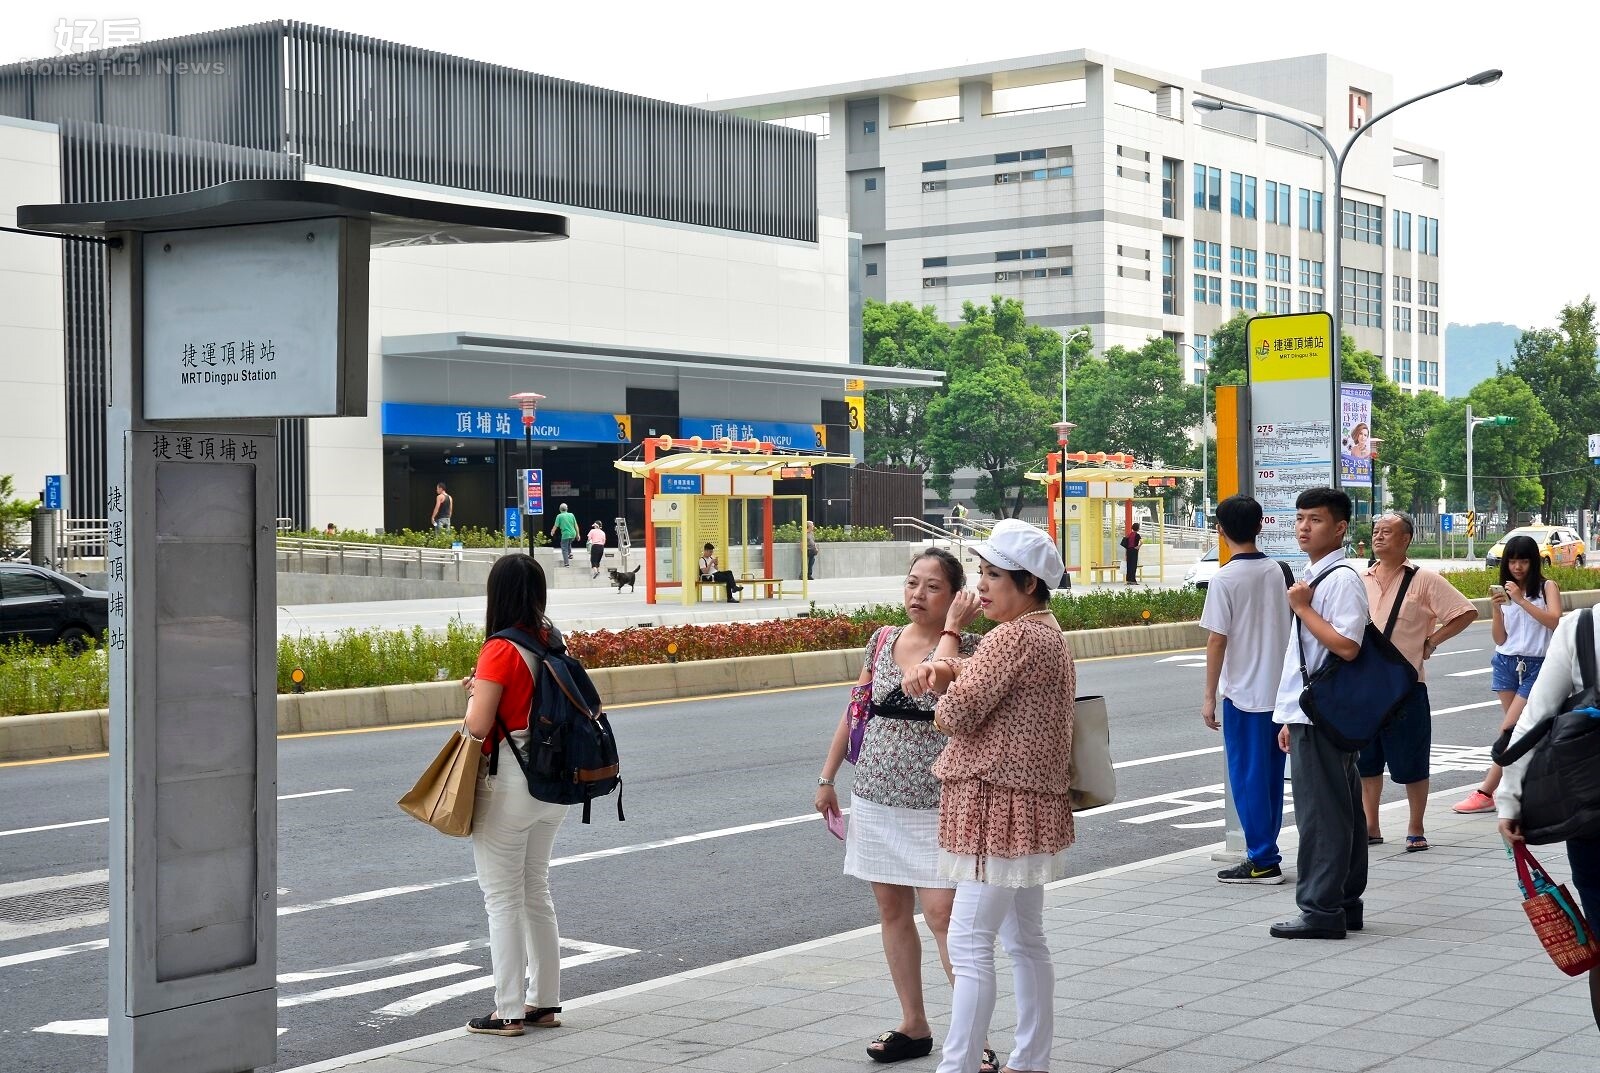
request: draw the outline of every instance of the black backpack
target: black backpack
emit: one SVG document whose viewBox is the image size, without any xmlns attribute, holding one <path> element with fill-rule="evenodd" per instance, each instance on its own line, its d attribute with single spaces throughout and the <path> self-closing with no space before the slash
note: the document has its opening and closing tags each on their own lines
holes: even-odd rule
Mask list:
<svg viewBox="0 0 1600 1073">
<path fill-rule="evenodd" d="M 1575 643 L 1578 654 L 1582 684 L 1579 691 L 1566 699 L 1560 713 L 1536 726 L 1511 746 L 1511 730 L 1505 731 L 1491 749 L 1493 761 L 1505 767 L 1532 751 L 1523 780 L 1521 829 L 1528 843 L 1549 844 L 1575 838 L 1600 838 L 1600 690 L 1597 685 L 1593 611 L 1584 608 L 1577 623 Z M 1545 667 L 1540 673 L 1567 674 L 1567 668 Z"/>
<path fill-rule="evenodd" d="M 496 633 L 493 638 L 510 641 L 533 656 L 529 669 L 534 670 L 535 686 L 529 716 L 529 748 L 526 760 L 497 714 L 496 726 L 509 743 L 533 797 L 553 804 L 583 804 L 582 823 L 590 823 L 591 800 L 618 791 L 617 812 L 619 821 L 624 819 L 618 749 L 597 691 L 582 664 L 567 652 L 558 631 L 552 630 L 547 644 L 522 629 L 512 628 Z M 489 774 L 496 774 L 498 751 L 491 751 Z"/>
</svg>

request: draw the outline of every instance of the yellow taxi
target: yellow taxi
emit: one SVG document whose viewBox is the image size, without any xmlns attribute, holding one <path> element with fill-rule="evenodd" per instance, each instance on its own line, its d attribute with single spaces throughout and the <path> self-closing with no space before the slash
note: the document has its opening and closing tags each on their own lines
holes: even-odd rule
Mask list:
<svg viewBox="0 0 1600 1073">
<path fill-rule="evenodd" d="M 1538 545 L 1544 565 L 1575 566 L 1584 566 L 1586 562 L 1586 546 L 1575 530 L 1564 526 L 1524 526 L 1513 530 L 1490 548 L 1485 557 L 1485 567 L 1497 567 L 1502 559 L 1506 543 L 1512 538 L 1518 536 L 1528 536 Z"/>
</svg>

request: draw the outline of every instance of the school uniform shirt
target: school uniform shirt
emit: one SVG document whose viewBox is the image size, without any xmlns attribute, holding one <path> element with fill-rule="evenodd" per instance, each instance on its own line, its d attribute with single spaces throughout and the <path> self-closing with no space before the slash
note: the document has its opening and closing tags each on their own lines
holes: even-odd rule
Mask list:
<svg viewBox="0 0 1600 1073">
<path fill-rule="evenodd" d="M 1202 628 L 1228 638 L 1219 680 L 1219 693 L 1242 711 L 1261 713 L 1274 710 L 1282 665 L 1293 616 L 1287 601 L 1284 568 L 1261 552 L 1234 554 L 1209 582 L 1200 623 Z"/>
<path fill-rule="evenodd" d="M 1402 566 L 1415 570 L 1390 639 L 1417 671 L 1419 683 L 1425 681 L 1424 644 L 1439 623 L 1448 623 L 1466 612 L 1475 612 L 1473 605 L 1438 572 L 1419 568 L 1409 558 Z M 1403 569 L 1393 571 L 1386 587 L 1383 578 L 1390 570 L 1378 563 L 1364 569 L 1363 577 L 1373 621 L 1382 629 L 1386 625 L 1404 576 Z"/>
<path fill-rule="evenodd" d="M 1357 569 L 1344 567 L 1346 557 L 1341 547 L 1308 566 L 1300 579 L 1308 583 L 1319 576 L 1323 578 L 1313 591 L 1312 608 L 1342 636 L 1360 643 L 1369 619 L 1369 607 L 1365 583 Z M 1306 683 L 1301 672 L 1301 651 L 1307 674 L 1314 675 L 1330 655 L 1327 649 L 1303 623 L 1297 628 L 1291 623 L 1275 703 L 1274 722 L 1280 724 L 1309 724 L 1310 720 L 1298 701 Z"/>
</svg>

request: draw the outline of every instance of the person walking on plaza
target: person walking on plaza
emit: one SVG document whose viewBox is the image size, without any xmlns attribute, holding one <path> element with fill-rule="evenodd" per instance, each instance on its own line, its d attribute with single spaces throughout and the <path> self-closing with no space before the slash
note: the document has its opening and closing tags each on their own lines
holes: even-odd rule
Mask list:
<svg viewBox="0 0 1600 1073">
<path fill-rule="evenodd" d="M 947 942 L 955 979 L 950 1024 L 937 1073 L 974 1073 L 996 1003 L 994 948 L 997 935 L 1013 961 L 1017 1028 L 1006 1070 L 1047 1071 L 1053 1046 L 1054 970 L 1042 923 L 1045 885 L 1066 875 L 1067 851 L 1075 839 L 1068 778 L 1074 717 L 1075 671 L 1072 653 L 1049 605 L 1050 591 L 1063 572 L 1062 558 L 1048 534 L 1025 522 L 1006 518 L 971 549 L 980 561 L 977 590 L 984 613 L 996 624 L 970 658 L 944 657 L 910 670 L 904 688 L 916 695 L 929 690 L 943 693 L 935 709 L 935 725 L 951 739 L 932 770 L 942 782 L 939 835 L 941 876 L 958 881 Z"/>
<path fill-rule="evenodd" d="M 452 527 L 453 497 L 446 492 L 446 485 L 440 481 L 436 486 L 436 495 L 434 507 L 430 519 L 431 526 L 437 530 L 448 529 Z"/>
<path fill-rule="evenodd" d="M 1508 539 L 1500 563 L 1499 584 L 1490 586 L 1492 636 L 1497 648 L 1491 659 L 1491 686 L 1503 709 L 1502 731 L 1516 725 L 1534 687 L 1562 609 L 1559 585 L 1542 577 L 1542 559 L 1538 545 L 1530 536 L 1520 535 Z M 1480 787 L 1452 807 L 1455 812 L 1465 814 L 1494 813 L 1496 792 L 1503 773 L 1497 764 L 1490 766 Z"/>
<path fill-rule="evenodd" d="M 742 591 L 743 586 L 738 584 L 734 574 L 730 571 L 721 569 L 717 558 L 715 546 L 705 542 L 699 562 L 699 577 L 701 581 L 723 584 L 726 588 L 728 602 L 738 602 L 735 595 Z"/>
<path fill-rule="evenodd" d="M 1583 686 L 1579 649 L 1582 614 L 1571 614 L 1556 626 L 1544 653 L 1542 670 L 1530 693 L 1523 699 L 1509 744 L 1513 745 L 1534 729 L 1564 711 L 1567 699 L 1579 693 Z M 1583 913 L 1593 927 L 1600 915 L 1600 838 L 1574 837 L 1564 842 L 1573 882 Z M 1494 797 L 1498 813 L 1500 834 L 1509 842 L 1524 842 L 1521 824 L 1524 781 L 1532 754 L 1526 754 L 1505 768 Z M 1600 969 L 1587 972 L 1591 1014 L 1600 1029 Z M 1595 650 L 1589 653 L 1590 659 L 1600 659 L 1600 630 L 1593 629 Z"/>
<path fill-rule="evenodd" d="M 486 638 L 473 675 L 463 683 L 469 696 L 464 724 L 469 733 L 484 740 L 485 755 L 498 750 L 497 775 L 490 777 L 488 763 L 481 765 L 475 800 L 471 835 L 474 863 L 488 918 L 495 1005 L 494 1013 L 468 1021 L 469 1032 L 511 1036 L 523 1035 L 524 1027 L 558 1028 L 561 953 L 556 913 L 547 880 L 552 847 L 568 806 L 540 801 L 530 794 L 512 747 L 527 749 L 529 714 L 535 687 L 533 653 L 493 634 L 516 626 L 546 641 L 560 636 L 546 616 L 547 581 L 543 569 L 527 554 L 509 554 L 496 561 L 487 578 Z"/>
<path fill-rule="evenodd" d="M 551 537 L 559 537 L 563 567 L 569 567 L 570 563 L 572 547 L 578 538 L 579 528 L 575 516 L 570 512 L 566 503 L 562 503 L 550 532 Z"/>
<path fill-rule="evenodd" d="M 1218 504 L 1215 513 L 1216 527 L 1229 552 L 1228 560 L 1208 584 L 1200 625 L 1210 633 L 1206 648 L 1206 680 L 1201 712 L 1206 727 L 1221 731 L 1229 781 L 1246 844 L 1246 860 L 1217 874 L 1218 881 L 1229 884 L 1280 884 L 1285 881 L 1277 842 L 1283 819 L 1285 754 L 1278 746 L 1278 731 L 1272 717 L 1292 617 L 1285 594 L 1290 574 L 1286 565 L 1268 558 L 1255 544 L 1264 522 L 1261 504 L 1247 495 L 1232 495 Z M 1220 723 L 1217 710 L 1218 693 L 1223 698 Z"/>
<path fill-rule="evenodd" d="M 1382 843 L 1379 808 L 1385 766 L 1393 782 L 1404 786 L 1408 804 L 1406 851 L 1415 852 L 1430 849 L 1423 826 L 1429 789 L 1431 717 L 1424 663 L 1445 643 L 1478 618 L 1471 603 L 1437 571 L 1420 569 L 1406 557 L 1415 532 L 1409 515 L 1393 511 L 1374 521 L 1372 548 L 1377 560 L 1362 572 L 1373 622 L 1387 625 L 1398 601 L 1399 611 L 1390 639 L 1417 671 L 1418 681 L 1395 715 L 1357 757 L 1369 845 Z"/>
<path fill-rule="evenodd" d="M 1279 724 L 1279 746 L 1290 758 L 1298 833 L 1296 900 L 1300 916 L 1270 926 L 1272 937 L 1296 939 L 1340 939 L 1364 926 L 1362 897 L 1367 884 L 1368 854 L 1355 752 L 1341 749 L 1310 721 L 1298 702 L 1307 679 L 1330 658 L 1349 660 L 1356 656 L 1370 616 L 1366 588 L 1357 570 L 1346 561 L 1343 548 L 1353 505 L 1345 492 L 1321 486 L 1301 493 L 1296 500 L 1296 539 L 1309 561 L 1302 578 L 1288 590 L 1288 601 L 1297 621 L 1290 633 L 1276 697 L 1274 721 Z"/>
<path fill-rule="evenodd" d="M 914 559 L 904 585 L 904 605 L 909 621 L 905 627 L 883 627 L 870 639 L 858 684 L 872 686 L 872 711 L 854 768 L 843 873 L 870 883 L 878 907 L 884 953 L 901 1009 L 900 1023 L 868 1044 L 868 1056 L 882 1063 L 928 1055 L 933 1042 L 923 997 L 921 943 L 914 917 L 919 902 L 948 977 L 952 975 L 945 941 L 956 882 L 938 876 L 940 783 L 931 770 L 947 740 L 932 724 L 936 695 L 905 693 L 903 682 L 907 670 L 939 657 L 972 655 L 979 638 L 964 631 L 980 613 L 976 594 L 964 590 L 965 573 L 958 559 L 942 549 L 929 549 Z M 834 783 L 846 755 L 850 732 L 848 710 L 837 725 L 819 776 L 814 806 L 825 817 L 841 814 Z"/>
<path fill-rule="evenodd" d="M 587 537 L 592 578 L 598 577 L 607 541 L 607 537 L 601 522 L 596 519 L 592 525 Z"/>
<path fill-rule="evenodd" d="M 1138 569 L 1139 549 L 1142 542 L 1142 537 L 1140 533 L 1140 523 L 1135 522 L 1118 544 L 1125 550 L 1126 564 L 1126 584 L 1132 585 L 1138 583 Z"/>
<path fill-rule="evenodd" d="M 805 538 L 806 546 L 806 578 L 815 579 L 815 566 L 818 556 L 818 545 L 815 522 L 808 520 L 806 524 Z"/>
</svg>

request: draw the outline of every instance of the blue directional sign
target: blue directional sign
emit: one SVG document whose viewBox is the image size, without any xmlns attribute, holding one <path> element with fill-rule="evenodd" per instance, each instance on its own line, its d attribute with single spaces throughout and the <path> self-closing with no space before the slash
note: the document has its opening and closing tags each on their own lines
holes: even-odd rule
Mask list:
<svg viewBox="0 0 1600 1073">
<path fill-rule="evenodd" d="M 1452 533 L 1454 530 L 1454 519 L 1453 515 L 1447 513 L 1441 515 L 1440 521 L 1441 523 L 1441 528 L 1444 533 Z"/>
<path fill-rule="evenodd" d="M 1063 483 L 1063 495 L 1067 497 L 1088 497 L 1088 483 L 1083 481 L 1067 481 Z"/>
<path fill-rule="evenodd" d="M 505 512 L 504 532 L 508 539 L 520 539 L 522 535 L 522 511 L 517 507 L 506 507 Z"/>
<path fill-rule="evenodd" d="M 662 474 L 661 479 L 661 494 L 674 494 L 697 495 L 702 493 L 703 485 L 702 476 L 697 474 L 690 475 L 684 474 Z"/>
<path fill-rule="evenodd" d="M 543 478 L 542 469 L 519 469 L 519 487 L 521 491 L 523 513 L 533 515 L 543 515 Z"/>
<path fill-rule="evenodd" d="M 64 510 L 64 493 L 65 479 L 63 475 L 47 475 L 45 479 L 44 498 L 44 507 L 48 510 Z"/>
</svg>

